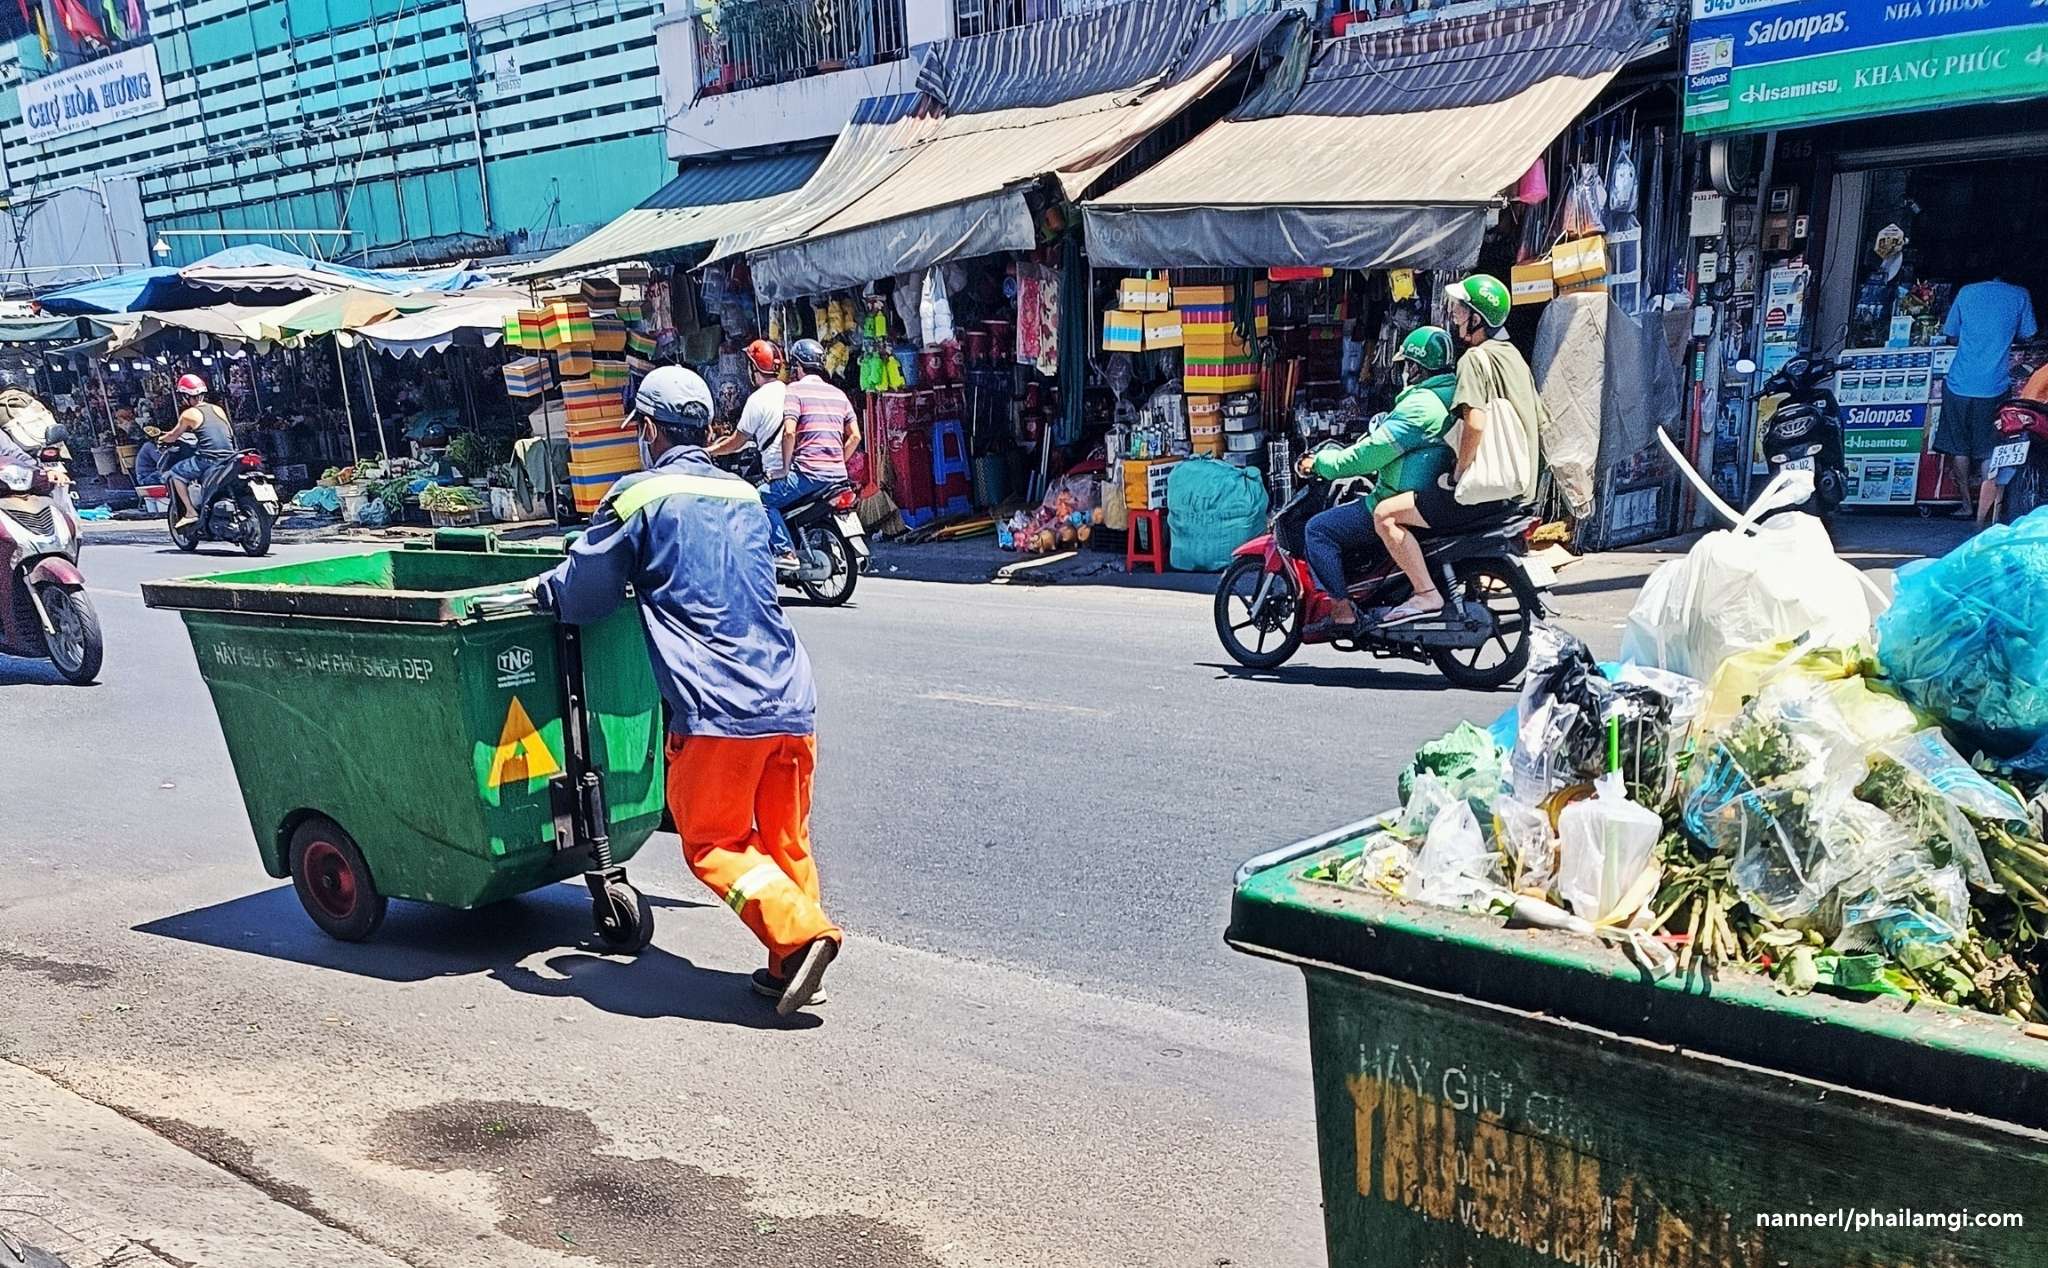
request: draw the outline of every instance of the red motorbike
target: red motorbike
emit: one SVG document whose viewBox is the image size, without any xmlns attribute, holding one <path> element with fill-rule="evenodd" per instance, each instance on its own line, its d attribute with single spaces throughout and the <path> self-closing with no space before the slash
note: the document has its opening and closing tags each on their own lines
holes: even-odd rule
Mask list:
<svg viewBox="0 0 2048 1268">
<path fill-rule="evenodd" d="M 82 685 L 94 681 L 102 665 L 104 646 L 99 620 L 87 596 L 78 564 L 81 546 L 80 524 L 59 459 L 62 450 L 53 445 L 43 449 L 34 464 L 0 463 L 0 653 L 50 661 L 65 680 Z"/>
<path fill-rule="evenodd" d="M 1305 527 L 1314 514 L 1367 493 L 1370 482 L 1309 480 L 1273 514 L 1269 533 L 1242 544 L 1220 581 L 1214 600 L 1214 625 L 1228 655 L 1249 669 L 1272 670 L 1287 662 L 1305 642 L 1326 642 L 1339 649 L 1433 664 L 1454 686 L 1489 690 L 1514 680 L 1528 664 L 1530 626 L 1546 612 L 1541 590 L 1549 584 L 1548 568 L 1525 557 L 1537 518 L 1519 509 L 1453 534 L 1424 536 L 1424 556 L 1447 600 L 1444 614 L 1427 620 L 1387 627 L 1374 617 L 1410 597 L 1413 589 L 1378 542 L 1345 563 L 1349 595 L 1364 620 L 1356 632 L 1308 635 L 1307 630 L 1328 617 L 1332 599 L 1317 583 L 1305 559 Z"/>
<path fill-rule="evenodd" d="M 2013 397 L 2001 406 L 1998 416 L 1998 428 L 2003 439 L 1993 452 L 1989 464 L 1992 469 L 2014 468 L 2013 474 L 2001 490 L 1998 517 L 2001 523 L 2010 524 L 2048 501 L 2048 403 Z"/>
</svg>

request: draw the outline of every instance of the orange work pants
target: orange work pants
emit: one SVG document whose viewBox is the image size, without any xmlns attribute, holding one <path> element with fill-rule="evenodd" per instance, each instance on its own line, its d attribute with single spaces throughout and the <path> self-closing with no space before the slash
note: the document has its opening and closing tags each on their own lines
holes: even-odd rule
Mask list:
<svg viewBox="0 0 2048 1268">
<path fill-rule="evenodd" d="M 667 798 L 691 871 L 731 908 L 769 951 L 769 971 L 782 975 L 785 961 L 820 936 L 840 941 L 843 933 L 823 912 L 808 828 L 815 760 L 814 736 L 669 736 Z"/>
</svg>

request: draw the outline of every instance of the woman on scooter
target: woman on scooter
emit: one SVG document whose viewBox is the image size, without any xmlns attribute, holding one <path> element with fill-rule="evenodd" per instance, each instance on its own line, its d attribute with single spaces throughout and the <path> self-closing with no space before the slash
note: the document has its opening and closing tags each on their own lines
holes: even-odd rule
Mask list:
<svg viewBox="0 0 2048 1268">
<path fill-rule="evenodd" d="M 1332 599 L 1330 617 L 1313 632 L 1349 631 L 1358 624 L 1358 612 L 1347 596 L 1344 553 L 1368 547 L 1375 541 L 1373 510 L 1388 497 L 1421 489 L 1451 470 L 1456 457 L 1443 440 L 1450 426 L 1448 410 L 1455 386 L 1452 344 L 1447 330 L 1423 325 L 1406 335 L 1393 361 L 1404 368 L 1406 383 L 1390 411 L 1358 441 L 1345 449 L 1328 449 L 1304 455 L 1297 467 L 1301 476 L 1330 480 L 1377 474 L 1378 478 L 1370 495 L 1318 513 L 1305 529 L 1305 555 L 1319 585 Z"/>
</svg>

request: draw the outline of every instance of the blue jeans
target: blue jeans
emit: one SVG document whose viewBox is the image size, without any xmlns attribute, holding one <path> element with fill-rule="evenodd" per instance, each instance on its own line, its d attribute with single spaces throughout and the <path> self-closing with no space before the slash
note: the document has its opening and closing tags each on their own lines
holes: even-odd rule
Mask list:
<svg viewBox="0 0 2048 1268">
<path fill-rule="evenodd" d="M 808 496 L 844 482 L 842 478 L 820 478 L 792 470 L 761 487 L 762 503 L 770 510 L 771 546 L 777 555 L 792 553 L 795 547 L 782 513 L 783 509 Z"/>
<path fill-rule="evenodd" d="M 1316 514 L 1305 528 L 1305 551 L 1310 569 L 1318 583 L 1334 600 L 1348 597 L 1344 560 L 1345 553 L 1360 554 L 1374 546 L 1378 540 L 1374 526 L 1372 509 L 1366 500 L 1360 499 Z"/>
</svg>

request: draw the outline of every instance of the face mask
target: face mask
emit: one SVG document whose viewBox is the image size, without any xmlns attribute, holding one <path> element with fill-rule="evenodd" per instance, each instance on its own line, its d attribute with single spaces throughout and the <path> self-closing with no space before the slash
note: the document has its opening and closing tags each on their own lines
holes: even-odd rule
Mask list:
<svg viewBox="0 0 2048 1268">
<path fill-rule="evenodd" d="M 652 467 L 654 460 L 649 433 L 647 426 L 643 424 L 637 431 L 638 455 L 643 469 Z"/>
</svg>

